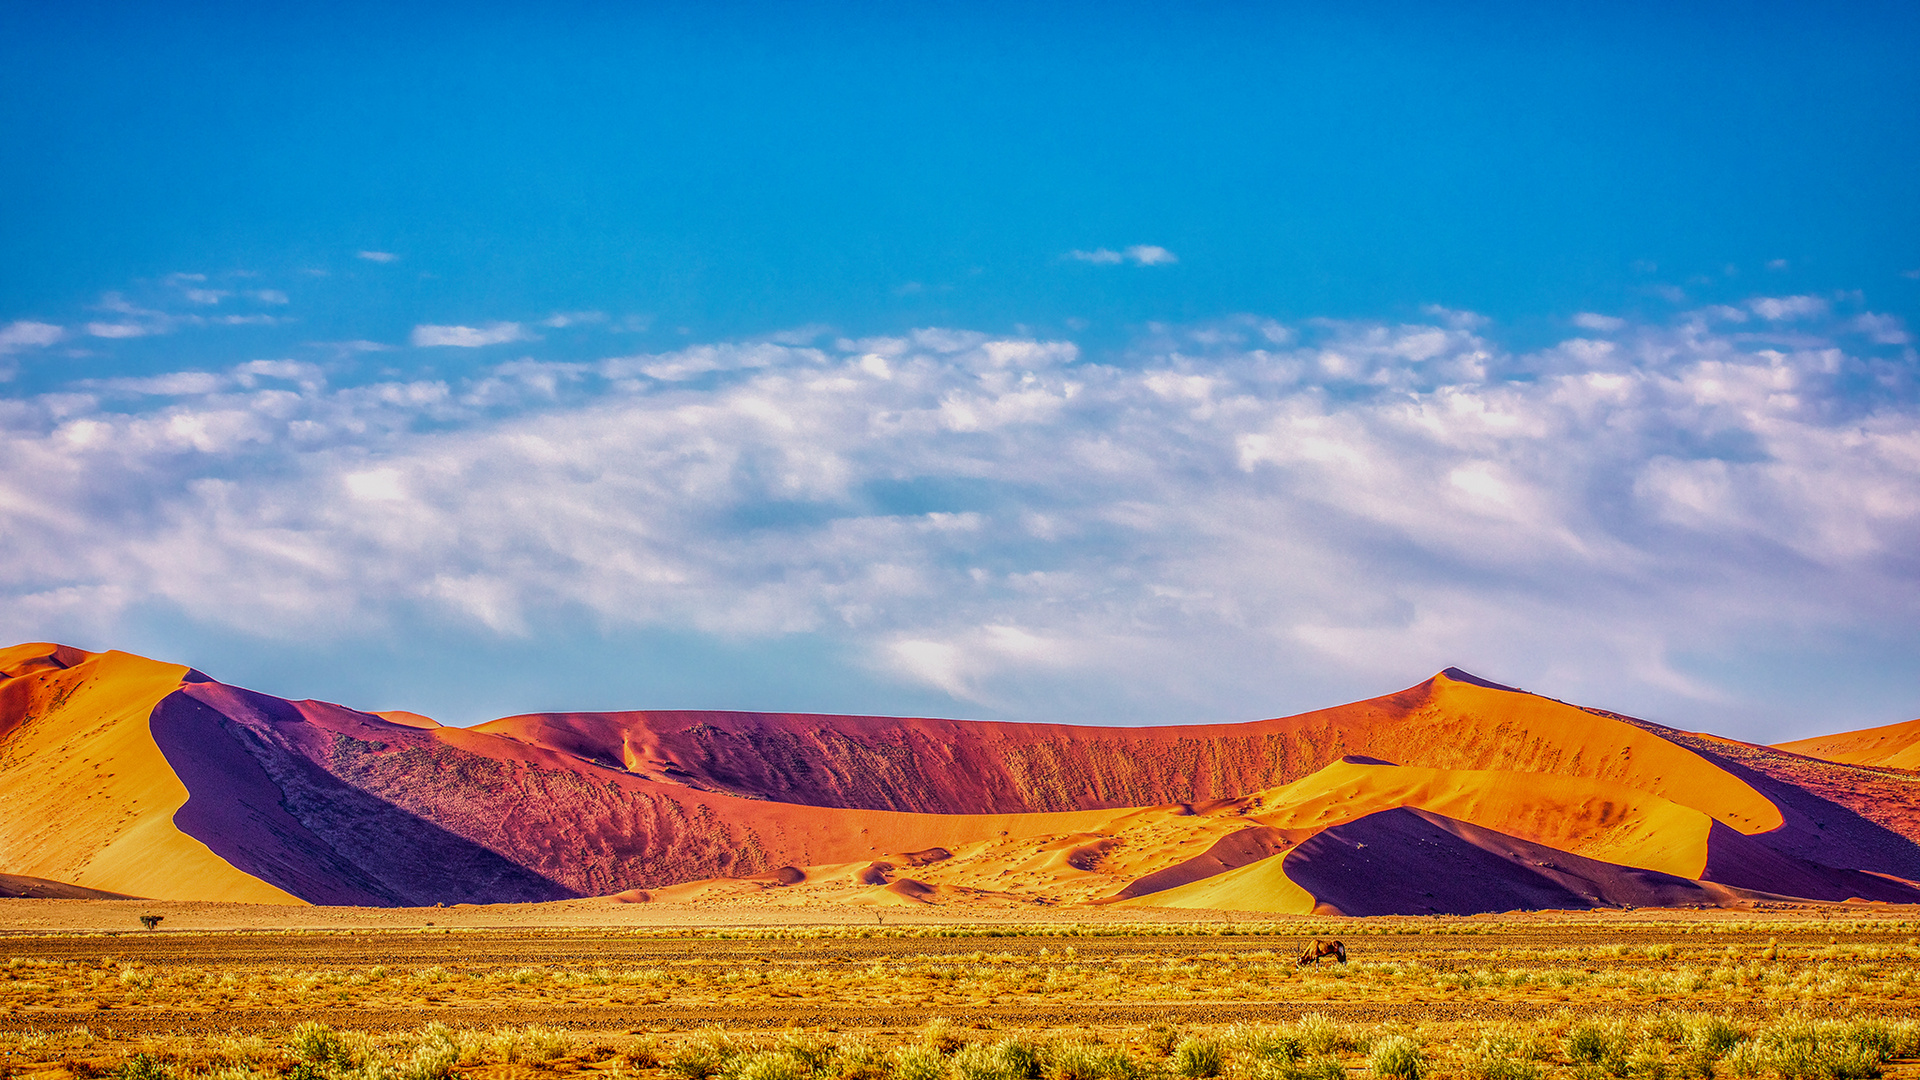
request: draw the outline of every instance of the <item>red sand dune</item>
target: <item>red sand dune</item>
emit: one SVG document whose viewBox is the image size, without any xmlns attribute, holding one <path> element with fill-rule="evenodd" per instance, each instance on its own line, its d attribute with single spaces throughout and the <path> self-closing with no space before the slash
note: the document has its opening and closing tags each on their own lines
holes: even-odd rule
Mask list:
<svg viewBox="0 0 1920 1080">
<path fill-rule="evenodd" d="M 407 712 L 368 713 L 317 701 L 289 701 L 218 683 L 193 670 L 128 656 L 33 644 L 0 651 L 0 872 L 149 897 L 385 904 L 530 901 L 617 894 L 631 901 L 930 904 L 1105 902 L 1358 912 L 1663 903 L 1739 903 L 1760 891 L 1820 899 L 1920 900 L 1904 879 L 1920 877 L 1920 804 L 1868 770 L 1680 732 L 1503 688 L 1452 669 L 1398 694 L 1291 717 L 1230 725 L 1118 728 L 783 714 L 654 712 L 526 715 L 459 730 Z M 1443 890 L 1421 883 L 1449 864 L 1474 868 Z"/>
</svg>

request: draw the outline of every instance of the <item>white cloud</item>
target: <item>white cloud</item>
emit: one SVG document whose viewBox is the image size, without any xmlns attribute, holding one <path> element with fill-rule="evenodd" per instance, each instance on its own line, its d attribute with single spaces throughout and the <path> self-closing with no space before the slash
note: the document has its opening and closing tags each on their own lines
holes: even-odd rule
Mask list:
<svg viewBox="0 0 1920 1080">
<path fill-rule="evenodd" d="M 608 317 L 601 311 L 582 311 L 557 313 L 540 322 L 542 326 L 558 329 L 576 325 L 604 323 Z"/>
<path fill-rule="evenodd" d="M 18 320 L 0 327 L 0 356 L 30 348 L 39 348 L 59 342 L 65 335 L 64 329 L 58 325 L 28 320 Z"/>
<path fill-rule="evenodd" d="M 182 371 L 150 377 L 110 379 L 80 383 L 82 387 L 136 395 L 191 396 L 211 394 L 225 387 L 228 381 L 224 376 L 208 372 Z"/>
<path fill-rule="evenodd" d="M 1848 328 L 1865 335 L 1877 344 L 1908 344 L 1911 340 L 1903 321 L 1896 316 L 1869 312 L 1859 315 L 1848 324 Z"/>
<path fill-rule="evenodd" d="M 379 263 L 391 263 L 398 260 L 399 256 L 395 253 L 373 250 L 362 250 L 357 253 L 357 257 L 363 260 Z"/>
<path fill-rule="evenodd" d="M 1177 256 L 1166 248 L 1154 245 L 1133 245 L 1126 249 L 1125 254 L 1127 258 L 1142 266 L 1170 264 L 1178 261 Z"/>
<path fill-rule="evenodd" d="M 1142 244 L 1133 245 L 1121 250 L 1101 248 L 1092 250 L 1074 250 L 1069 252 L 1066 257 L 1073 260 L 1108 265 L 1130 262 L 1142 266 L 1171 264 L 1178 261 L 1177 255 L 1162 246 Z"/>
<path fill-rule="evenodd" d="M 527 336 L 521 324 L 514 322 L 495 322 L 482 327 L 421 324 L 413 329 L 410 340 L 414 346 L 480 347 L 526 340 Z"/>
<path fill-rule="evenodd" d="M 149 325 L 136 323 L 117 323 L 96 321 L 86 324 L 86 331 L 92 336 L 107 339 L 123 339 L 141 337 L 160 331 Z"/>
<path fill-rule="evenodd" d="M 1761 317 L 1770 321 L 1786 321 L 1822 316 L 1829 311 L 1830 305 L 1822 298 L 1805 295 L 1779 297 L 1760 297 L 1748 301 L 1749 308 Z"/>
<path fill-rule="evenodd" d="M 1686 657 L 1771 649 L 1781 640 L 1911 631 L 1920 602 L 1910 558 L 1920 534 L 1920 389 L 1899 380 L 1900 325 L 1807 311 L 1791 335 L 1683 315 L 1672 325 L 1607 322 L 1608 341 L 1583 337 L 1515 355 L 1458 312 L 1407 324 L 1315 320 L 1290 328 L 1257 320 L 1157 329 L 1123 367 L 1088 361 L 1073 344 L 938 328 L 817 348 L 768 342 L 718 343 L 586 364 L 520 359 L 459 379 L 332 385 L 319 366 L 283 359 L 60 388 L 0 406 L 0 638 L 37 638 L 75 620 L 166 608 L 244 633 L 311 639 L 436 619 L 511 636 L 586 625 L 753 637 L 816 634 L 865 657 L 870 668 L 1006 716 L 1053 719 L 1251 717 L 1305 685 L 1375 690 L 1454 662 L 1608 706 L 1637 695 L 1690 708 L 1752 709 L 1752 693 L 1687 667 Z M 492 329 L 420 327 L 467 344 Z"/>
<path fill-rule="evenodd" d="M 1574 316 L 1573 323 L 1582 328 L 1605 333 L 1615 333 L 1627 325 L 1625 319 L 1594 313 L 1581 313 Z"/>
</svg>

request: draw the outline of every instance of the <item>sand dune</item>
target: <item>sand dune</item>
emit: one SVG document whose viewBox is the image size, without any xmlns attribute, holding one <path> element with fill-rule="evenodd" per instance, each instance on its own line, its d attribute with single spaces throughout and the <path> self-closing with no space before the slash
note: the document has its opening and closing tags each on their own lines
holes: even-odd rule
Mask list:
<svg viewBox="0 0 1920 1080">
<path fill-rule="evenodd" d="M 1920 719 L 1902 723 L 1776 744 L 1775 749 L 1846 764 L 1915 770 L 1920 770 Z"/>
<path fill-rule="evenodd" d="M 656 712 L 533 714 L 492 721 L 473 730 L 677 785 L 795 804 L 937 813 L 1028 812 L 1146 806 L 1231 798 L 1296 781 L 1348 755 L 1366 755 L 1411 766 L 1546 773 L 1615 782 L 1701 811 L 1744 833 L 1764 832 L 1782 823 L 1776 808 L 1751 787 L 1692 752 L 1631 723 L 1536 696 L 1503 689 L 1451 669 L 1400 693 L 1325 710 L 1244 724 L 1119 728 L 794 714 Z"/>
<path fill-rule="evenodd" d="M 185 900 L 233 900 L 267 903 L 297 902 L 297 896 L 238 870 L 175 825 L 172 817 L 187 801 L 188 791 L 155 741 L 147 720 L 157 704 L 197 671 L 117 652 L 94 654 L 52 644 L 28 644 L 0 650 L 0 781 L 7 809 L 0 817 L 0 871 L 117 893 Z"/>
<path fill-rule="evenodd" d="M 1878 773 L 1668 729 L 1523 693 L 1451 669 L 1397 694 L 1306 714 L 1241 724 L 1129 729 L 789 714 L 655 712 L 521 715 L 462 730 L 404 710 L 371 713 L 323 702 L 285 700 L 218 683 L 188 667 L 37 644 L 0 651 L 0 778 L 11 796 L 0 818 L 0 872 L 83 888 L 154 897 L 384 906 L 545 902 L 606 896 L 619 903 L 807 907 L 1005 907 L 1104 904 L 1350 914 L 1658 904 L 1742 904 L 1774 892 L 1822 900 L 1920 901 L 1920 805 Z M 1891 793 L 1859 806 L 1864 789 Z"/>
<path fill-rule="evenodd" d="M 25 899 L 70 899 L 93 900 L 137 899 L 124 894 L 72 885 L 67 883 L 32 877 L 9 874 L 0 874 L 0 898 Z"/>
</svg>

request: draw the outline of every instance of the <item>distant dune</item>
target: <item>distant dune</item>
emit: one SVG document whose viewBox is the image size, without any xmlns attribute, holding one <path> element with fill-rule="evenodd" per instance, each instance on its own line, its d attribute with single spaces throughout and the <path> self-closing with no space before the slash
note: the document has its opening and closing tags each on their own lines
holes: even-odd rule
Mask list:
<svg viewBox="0 0 1920 1080">
<path fill-rule="evenodd" d="M 1846 764 L 1920 770 L 1920 719 L 1885 726 L 1777 744 L 1776 749 Z"/>
<path fill-rule="evenodd" d="M 415 714 L 273 698 L 141 657 L 30 643 L 0 652 L 0 873 L 40 885 L 167 899 L 386 906 L 540 902 L 602 895 L 626 902 L 881 906 L 1113 904 L 1352 915 L 1658 905 L 1741 905 L 1763 900 L 1920 902 L 1920 805 L 1903 784 L 1840 755 L 1908 725 L 1770 749 L 1678 731 L 1521 692 L 1451 669 L 1397 694 L 1289 717 L 1228 725 L 1128 728 L 793 714 L 662 712 L 529 714 L 460 730 Z"/>
</svg>

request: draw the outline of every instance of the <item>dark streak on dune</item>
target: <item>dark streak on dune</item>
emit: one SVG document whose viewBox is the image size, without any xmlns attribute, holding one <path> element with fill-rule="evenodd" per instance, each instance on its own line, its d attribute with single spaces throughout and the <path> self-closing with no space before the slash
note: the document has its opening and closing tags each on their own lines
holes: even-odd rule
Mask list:
<svg viewBox="0 0 1920 1080">
<path fill-rule="evenodd" d="M 1129 728 L 802 714 L 661 712 L 530 714 L 497 720 L 473 729 L 654 779 L 743 797 L 812 806 L 934 813 L 1018 813 L 1151 806 L 1229 799 L 1296 780 L 1350 754 L 1434 768 L 1568 772 L 1624 781 L 1632 762 L 1582 762 L 1577 753 L 1496 719 L 1465 723 L 1438 705 L 1438 684 L 1445 679 L 1500 690 L 1508 689 L 1449 668 L 1449 673 L 1392 695 L 1288 717 L 1238 724 Z"/>
<path fill-rule="evenodd" d="M 1689 749 L 1752 786 L 1779 807 L 1786 820 L 1783 827 L 1753 838 L 1787 857 L 1822 868 L 1889 873 L 1920 881 L 1920 804 L 1916 800 L 1920 784 L 1867 768 L 1820 760 L 1761 746 L 1680 731 L 1645 721 L 1621 718 Z"/>
<path fill-rule="evenodd" d="M 0 873 L 0 898 L 19 899 L 76 899 L 83 900 L 140 899 L 125 894 L 83 887 L 63 882 L 34 877 Z"/>
<path fill-rule="evenodd" d="M 1112 896 L 1102 899 L 1099 903 L 1111 903 L 1159 892 L 1219 874 L 1287 850 L 1312 834 L 1308 831 L 1300 831 L 1264 826 L 1252 826 L 1227 835 L 1199 856 L 1140 877 Z"/>
<path fill-rule="evenodd" d="M 1101 824 L 1012 825 L 1036 843 L 1034 869 L 1061 882 L 1140 874 L 1106 901 L 1147 897 L 1256 864 L 1283 872 L 1329 910 L 1351 915 L 1714 903 L 1781 893 L 1816 900 L 1919 901 L 1920 839 L 1920 788 L 1904 773 L 1850 766 L 1688 733 L 1521 693 L 1455 669 L 1397 694 L 1300 715 L 1245 724 L 1122 728 L 787 714 L 659 712 L 527 715 L 460 730 L 401 713 L 391 719 L 321 702 L 281 700 L 161 665 L 127 717 L 144 718 L 154 743 L 140 752 L 186 787 L 172 824 L 244 874 L 314 903 L 376 905 L 537 901 L 616 893 L 644 901 L 647 889 L 707 878 L 751 878 L 771 887 L 803 885 L 810 867 L 865 867 L 852 876 L 908 903 L 976 895 L 935 866 L 1010 828 L 1002 815 L 1158 807 L 1167 822 L 1258 808 L 1250 796 L 1337 763 L 1480 771 L 1488 792 L 1554 785 L 1554 773 L 1625 784 L 1710 815 L 1701 882 L 1597 861 L 1404 804 L 1349 820 L 1345 812 L 1204 831 L 1212 845 L 1195 858 L 1183 841 L 1130 847 Z M 59 645 L 16 647 L 0 675 L 0 753 L 39 716 L 58 713 L 89 654 Z M 1535 836 L 1524 817 L 1484 819 Z M 73 888 L 21 879 L 20 889 Z"/>
<path fill-rule="evenodd" d="M 1920 903 L 1920 890 L 1885 877 L 1853 869 L 1836 868 L 1793 857 L 1768 845 L 1769 836 L 1748 837 L 1716 821 L 1709 828 L 1707 864 L 1700 879 L 1740 888 L 1821 901 L 1842 901 L 1854 898 L 1903 904 Z"/>
<path fill-rule="evenodd" d="M 1607 907 L 1713 905 L 1724 897 L 1684 878 L 1592 860 L 1423 810 L 1404 807 L 1382 811 L 1324 830 L 1280 858 L 1286 876 L 1312 894 L 1327 913 L 1353 916 L 1499 912 L 1520 909 L 1569 909 Z"/>
<path fill-rule="evenodd" d="M 194 683 L 163 700 L 150 718 L 155 740 L 189 791 L 189 800 L 175 815 L 175 825 L 241 870 L 315 903 L 378 905 L 563 900 L 577 894 L 469 840 L 341 780 L 303 753 L 321 732 L 294 703 L 219 683 Z"/>
</svg>

